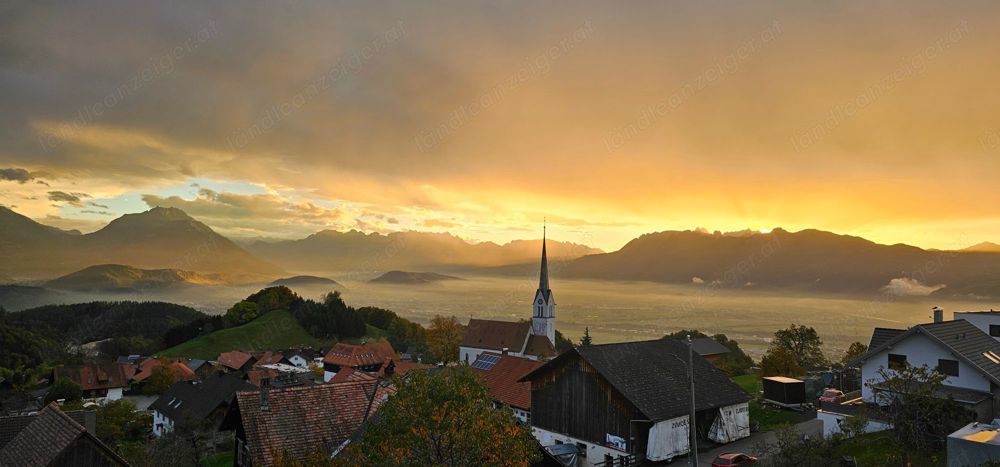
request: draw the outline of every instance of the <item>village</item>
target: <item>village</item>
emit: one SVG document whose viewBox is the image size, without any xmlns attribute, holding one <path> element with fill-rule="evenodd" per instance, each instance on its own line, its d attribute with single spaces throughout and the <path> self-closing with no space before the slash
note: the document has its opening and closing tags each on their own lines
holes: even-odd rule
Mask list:
<svg viewBox="0 0 1000 467">
<path fill-rule="evenodd" d="M 426 362 L 382 339 L 317 348 L 302 346 L 278 349 L 235 348 L 210 359 L 125 355 L 114 361 L 53 368 L 51 379 L 12 404 L 8 396 L 0 422 L 0 465 L 132 465 L 96 435 L 99 410 L 129 400 L 128 410 L 148 414 L 146 426 L 126 427 L 160 440 L 183 434 L 182 443 L 194 444 L 196 461 L 181 456 L 174 464 L 253 466 L 392 464 L 419 465 L 426 463 L 598 467 L 674 464 L 685 465 L 865 465 L 851 449 L 892 439 L 912 450 L 911 465 L 982 465 L 1000 458 L 1000 312 L 956 312 L 949 321 L 940 307 L 933 310 L 933 321 L 906 329 L 874 328 L 868 344 L 859 344 L 838 364 L 825 369 L 805 368 L 809 339 L 794 340 L 799 360 L 775 351 L 744 375 L 730 375 L 722 364 L 734 348 L 702 335 L 618 343 L 592 343 L 589 335 L 567 351 L 556 351 L 556 304 L 543 240 L 538 287 L 532 301 L 532 319 L 515 322 L 474 319 L 467 324 L 452 362 Z M 399 446 L 374 458 L 365 449 L 384 428 L 380 424 L 399 415 L 399 407 L 414 403 L 409 393 L 464 379 L 482 387 L 490 411 L 498 413 L 501 432 L 475 432 L 488 423 L 477 420 L 452 420 L 449 434 L 441 423 L 428 425 L 429 437 L 453 436 L 505 446 L 492 435 L 531 440 L 509 456 L 485 453 L 457 460 L 417 453 L 428 447 Z M 431 405 L 419 412 L 431 417 L 463 417 L 463 412 Z M 66 385 L 78 388 L 79 402 L 72 404 L 58 392 Z M 166 389 L 153 397 L 144 389 L 166 378 Z M 0 389 L 9 396 L 12 382 L 0 381 Z M 457 396 L 444 394 L 438 403 L 451 404 Z M 390 439 L 387 445 L 413 443 L 412 439 Z M 794 325 L 786 333 L 806 331 Z"/>
</svg>

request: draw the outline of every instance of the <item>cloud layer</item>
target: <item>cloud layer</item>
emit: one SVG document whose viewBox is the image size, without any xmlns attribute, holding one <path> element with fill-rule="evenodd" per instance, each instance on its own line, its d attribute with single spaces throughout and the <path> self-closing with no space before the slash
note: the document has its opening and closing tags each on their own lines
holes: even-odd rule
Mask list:
<svg viewBox="0 0 1000 467">
<path fill-rule="evenodd" d="M 327 202 L 383 215 L 382 227 L 415 228 L 430 224 L 475 237 L 502 240 L 536 227 L 544 216 L 574 235 L 594 235 L 599 246 L 613 248 L 642 231 L 707 225 L 714 229 L 819 227 L 886 240 L 948 247 L 971 224 L 988 237 L 1000 238 L 994 175 L 1000 171 L 1000 96 L 991 89 L 1000 76 L 1000 62 L 988 59 L 1000 44 L 1000 7 L 986 2 L 897 2 L 872 5 L 795 2 L 637 2 L 626 9 L 601 2 L 500 3 L 484 1 L 357 3 L 245 2 L 16 2 L 0 7 L 0 103 L 0 203 L 21 205 L 31 216 L 75 216 L 80 201 L 47 202 L 48 192 L 89 193 L 97 200 L 139 192 L 147 203 L 184 206 L 232 229 L 242 215 L 287 215 L 287 222 L 265 217 L 252 230 L 285 236 L 301 220 L 306 226 L 354 224 L 316 203 Z M 223 194 L 165 195 L 161 191 L 195 178 L 258 184 L 280 194 L 244 199 Z M 44 170 L 50 190 L 27 182 Z"/>
</svg>

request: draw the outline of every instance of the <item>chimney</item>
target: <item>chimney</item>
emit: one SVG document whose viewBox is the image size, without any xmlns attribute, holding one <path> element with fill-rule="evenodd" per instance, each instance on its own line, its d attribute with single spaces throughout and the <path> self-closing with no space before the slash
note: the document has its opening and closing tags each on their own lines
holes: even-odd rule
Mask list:
<svg viewBox="0 0 1000 467">
<path fill-rule="evenodd" d="M 509 352 L 509 348 L 507 347 L 503 347 L 501 352 L 503 356 L 507 356 Z"/>
<path fill-rule="evenodd" d="M 935 323 L 939 323 L 943 322 L 944 312 L 944 310 L 940 307 L 935 306 L 933 309 L 933 322 Z"/>
<path fill-rule="evenodd" d="M 268 411 L 268 395 L 270 384 L 270 378 L 266 376 L 261 378 L 260 383 L 260 411 Z"/>
</svg>

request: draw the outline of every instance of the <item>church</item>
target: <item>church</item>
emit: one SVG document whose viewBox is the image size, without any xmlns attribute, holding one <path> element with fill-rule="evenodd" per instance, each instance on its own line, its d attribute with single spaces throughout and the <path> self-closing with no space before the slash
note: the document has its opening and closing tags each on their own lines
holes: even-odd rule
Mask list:
<svg viewBox="0 0 1000 467">
<path fill-rule="evenodd" d="M 545 234 L 543 232 L 539 285 L 532 301 L 532 321 L 511 322 L 494 320 L 472 319 L 468 323 L 464 338 L 460 346 L 460 361 L 472 364 L 483 351 L 502 353 L 537 360 L 543 360 L 555 357 L 557 353 L 554 345 L 556 328 L 555 315 L 556 304 L 549 284 Z"/>
</svg>

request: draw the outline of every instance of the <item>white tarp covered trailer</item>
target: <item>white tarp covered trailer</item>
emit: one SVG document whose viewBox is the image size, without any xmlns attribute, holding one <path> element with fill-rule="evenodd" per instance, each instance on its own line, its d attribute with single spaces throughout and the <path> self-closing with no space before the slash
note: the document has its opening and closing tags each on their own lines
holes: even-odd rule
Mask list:
<svg viewBox="0 0 1000 467">
<path fill-rule="evenodd" d="M 690 452 L 689 421 L 689 416 L 684 416 L 659 422 L 650 428 L 646 455 L 647 459 L 655 462 L 670 460 L 677 456 Z"/>
<path fill-rule="evenodd" d="M 750 427 L 748 403 L 741 403 L 720 408 L 718 414 L 709 430 L 708 437 L 711 441 L 722 444 L 729 443 L 750 436 Z"/>
</svg>

